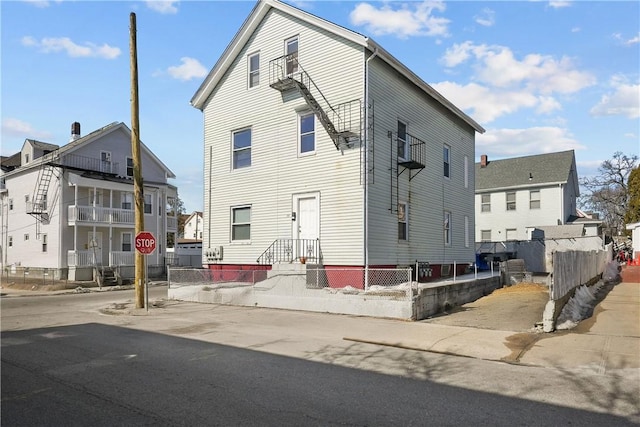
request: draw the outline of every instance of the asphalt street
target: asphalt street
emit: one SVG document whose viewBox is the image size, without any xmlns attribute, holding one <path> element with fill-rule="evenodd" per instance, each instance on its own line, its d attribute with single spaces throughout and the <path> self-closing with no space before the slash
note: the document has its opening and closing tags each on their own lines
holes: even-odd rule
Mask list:
<svg viewBox="0 0 640 427">
<path fill-rule="evenodd" d="M 357 327 L 385 328 L 401 326 L 398 321 L 275 310 L 183 303 L 163 300 L 167 288 L 152 287 L 152 309 L 127 310 L 134 296 L 131 291 L 49 296 L 2 298 L 2 425 L 96 425 L 533 425 L 638 425 L 638 408 L 633 386 L 622 377 L 525 366 L 347 341 L 343 338 Z"/>
</svg>

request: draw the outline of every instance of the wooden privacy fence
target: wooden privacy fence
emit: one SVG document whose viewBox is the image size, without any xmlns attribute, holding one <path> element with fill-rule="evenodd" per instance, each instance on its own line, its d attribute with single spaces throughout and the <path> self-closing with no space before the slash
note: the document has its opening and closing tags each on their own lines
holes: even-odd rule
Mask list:
<svg viewBox="0 0 640 427">
<path fill-rule="evenodd" d="M 553 278 L 550 290 L 550 300 L 556 300 L 561 299 L 573 289 L 579 286 L 587 283 L 592 279 L 602 274 L 608 259 L 607 255 L 608 251 L 557 251 L 553 253 Z"/>
</svg>

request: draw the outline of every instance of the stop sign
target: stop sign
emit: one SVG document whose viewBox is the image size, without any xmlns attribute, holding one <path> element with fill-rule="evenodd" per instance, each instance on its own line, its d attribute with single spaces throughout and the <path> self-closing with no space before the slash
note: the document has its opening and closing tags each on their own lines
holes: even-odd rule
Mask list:
<svg viewBox="0 0 640 427">
<path fill-rule="evenodd" d="M 150 232 L 142 231 L 137 234 L 135 238 L 135 246 L 136 250 L 142 254 L 146 255 L 150 254 L 154 252 L 156 248 L 156 240 L 154 235 Z"/>
</svg>

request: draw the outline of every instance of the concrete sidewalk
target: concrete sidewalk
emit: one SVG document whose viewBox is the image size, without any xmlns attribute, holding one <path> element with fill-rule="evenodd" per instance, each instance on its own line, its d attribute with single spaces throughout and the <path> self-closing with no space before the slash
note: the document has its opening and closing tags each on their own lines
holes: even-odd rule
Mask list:
<svg viewBox="0 0 640 427">
<path fill-rule="evenodd" d="M 156 301 L 157 307 L 150 310 L 134 309 L 131 301 L 117 304 L 117 308 L 101 310 L 105 314 L 130 315 L 138 318 L 139 328 L 248 348 L 252 348 L 295 357 L 307 353 L 316 340 L 330 339 L 356 343 L 365 343 L 462 356 L 486 360 L 568 369 L 582 369 L 601 374 L 630 369 L 629 374 L 640 378 L 640 283 L 621 283 L 616 285 L 596 307 L 592 317 L 585 320 L 572 330 L 547 333 L 505 331 L 377 318 L 261 308 L 192 303 L 173 301 Z M 3 288 L 8 295 L 19 294 Z"/>
</svg>

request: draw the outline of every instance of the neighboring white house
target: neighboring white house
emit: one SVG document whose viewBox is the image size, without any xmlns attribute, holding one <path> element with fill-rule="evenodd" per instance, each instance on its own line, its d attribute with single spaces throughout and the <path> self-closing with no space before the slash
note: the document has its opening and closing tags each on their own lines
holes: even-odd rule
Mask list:
<svg viewBox="0 0 640 427">
<path fill-rule="evenodd" d="M 476 217 L 475 234 L 477 242 L 495 242 L 544 238 L 545 229 L 556 236 L 574 233 L 577 229 L 580 235 L 598 235 L 597 228 L 601 222 L 595 219 L 577 216 L 576 202 L 579 195 L 579 185 L 574 154 L 574 150 L 490 161 L 486 155 L 481 155 L 481 161 L 475 165 L 476 185 L 475 207 Z M 550 230 L 550 226 L 564 226 L 570 224 L 576 227 L 565 227 L 560 230 Z M 536 229 L 543 232 L 536 236 Z"/>
<path fill-rule="evenodd" d="M 93 266 L 134 265 L 134 199 L 133 166 L 130 129 L 123 123 L 113 123 L 84 136 L 80 136 L 80 123 L 72 124 L 72 141 L 61 147 L 27 139 L 18 155 L 3 160 L 0 179 L 1 225 L 2 234 L 0 242 L 2 266 L 48 268 L 56 278 L 67 278 L 71 280 L 89 280 L 93 278 Z M 157 241 L 157 250 L 147 258 L 149 264 L 163 264 L 168 233 L 177 233 L 177 220 L 172 207 L 177 197 L 177 189 L 167 181 L 176 176 L 142 143 L 141 158 L 144 186 L 144 229 L 155 234 Z"/>
<path fill-rule="evenodd" d="M 322 264 L 327 269 L 352 266 L 389 267 L 413 265 L 417 262 L 430 262 L 435 276 L 452 273 L 451 266 L 455 261 L 463 269 L 475 260 L 474 241 L 474 134 L 485 130 L 371 39 L 276 0 L 259 1 L 191 100 L 192 105 L 204 113 L 205 183 L 203 245 L 203 264 L 215 269 L 269 269 L 276 263 L 305 262 Z"/>
<path fill-rule="evenodd" d="M 203 216 L 202 212 L 195 211 L 185 220 L 184 228 L 183 239 L 193 239 L 197 240 L 202 241 L 203 235 Z"/>
<path fill-rule="evenodd" d="M 632 259 L 636 260 L 636 262 L 640 262 L 640 221 L 635 223 L 630 223 L 625 226 L 627 230 L 631 231 L 632 246 L 633 250 Z"/>
</svg>

